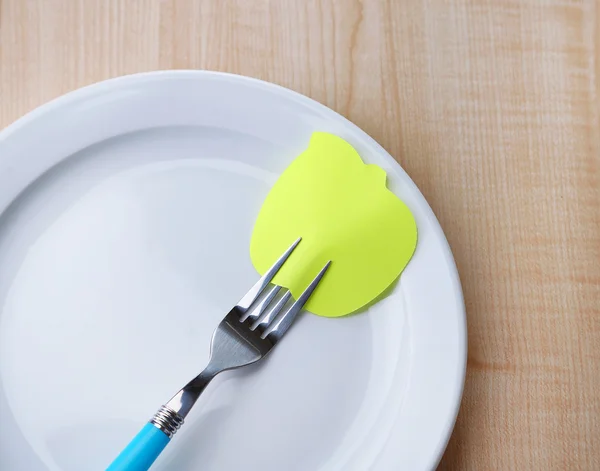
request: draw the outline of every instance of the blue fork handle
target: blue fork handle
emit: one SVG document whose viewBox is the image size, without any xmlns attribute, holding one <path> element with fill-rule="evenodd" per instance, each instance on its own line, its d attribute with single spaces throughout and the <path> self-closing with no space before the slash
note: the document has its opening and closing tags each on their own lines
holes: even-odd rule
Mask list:
<svg viewBox="0 0 600 471">
<path fill-rule="evenodd" d="M 162 406 L 105 471 L 147 471 L 167 445 L 172 437 L 182 425 L 186 416 L 206 387 L 218 372 L 207 368 L 171 398 L 167 404 Z"/>
<path fill-rule="evenodd" d="M 151 466 L 169 442 L 170 438 L 161 430 L 151 423 L 147 423 L 105 471 L 147 471 Z"/>
</svg>

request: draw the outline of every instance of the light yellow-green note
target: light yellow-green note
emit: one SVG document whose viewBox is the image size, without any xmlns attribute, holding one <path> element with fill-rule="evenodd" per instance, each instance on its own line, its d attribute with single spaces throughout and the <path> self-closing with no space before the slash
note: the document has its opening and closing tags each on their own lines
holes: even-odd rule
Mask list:
<svg viewBox="0 0 600 471">
<path fill-rule="evenodd" d="M 336 317 L 352 313 L 374 300 L 392 284 L 404 269 L 415 251 L 417 240 L 417 228 L 414 218 L 406 205 L 386 187 L 386 173 L 377 165 L 365 165 L 356 151 L 348 142 L 332 134 L 319 132 L 312 135 L 308 149 L 295 159 L 279 178 L 266 198 L 256 221 L 251 241 L 250 251 L 252 262 L 259 273 L 263 274 L 272 264 L 297 238 L 302 237 L 302 241 L 277 275 L 274 282 L 290 289 L 296 299 L 328 260 L 332 260 L 332 264 L 323 280 L 307 304 L 306 309 L 321 316 Z"/>
</svg>

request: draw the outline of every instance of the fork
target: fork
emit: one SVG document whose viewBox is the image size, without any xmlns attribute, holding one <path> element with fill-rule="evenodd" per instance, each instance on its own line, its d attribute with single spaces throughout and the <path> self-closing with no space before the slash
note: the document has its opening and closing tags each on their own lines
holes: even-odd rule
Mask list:
<svg viewBox="0 0 600 471">
<path fill-rule="evenodd" d="M 266 356 L 285 334 L 316 288 L 332 262 L 325 265 L 301 295 L 294 302 L 290 291 L 270 282 L 302 239 L 298 238 L 232 309 L 219 324 L 213 334 L 210 347 L 210 356 L 207 367 L 179 391 L 164 405 L 158 411 L 111 464 L 106 471 L 147 471 L 157 458 L 183 423 L 186 417 L 206 387 L 216 375 L 224 371 L 242 367 L 257 362 Z"/>
</svg>

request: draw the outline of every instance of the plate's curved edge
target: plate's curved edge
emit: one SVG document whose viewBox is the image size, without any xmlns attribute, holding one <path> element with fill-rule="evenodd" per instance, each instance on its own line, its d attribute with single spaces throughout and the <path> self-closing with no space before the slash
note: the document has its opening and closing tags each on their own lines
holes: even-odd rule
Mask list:
<svg viewBox="0 0 600 471">
<path fill-rule="evenodd" d="M 55 98 L 30 111 L 0 131 L 0 144 L 17 130 L 54 109 L 102 93 L 116 85 L 143 80 L 158 80 L 181 77 L 222 79 L 243 82 L 284 95 L 303 105 L 334 117 L 356 131 L 366 144 L 377 149 L 382 156 L 393 164 L 394 171 L 401 175 L 411 186 L 410 190 L 416 193 L 425 204 L 426 209 L 425 213 L 440 240 L 444 240 L 444 257 L 449 269 L 454 290 L 457 295 L 457 312 L 461 313 L 460 319 L 458 344 L 463 346 L 459 355 L 464 360 L 458 365 L 457 380 L 453 385 L 455 408 L 452 415 L 448 417 L 445 437 L 438 444 L 436 452 L 431 461 L 431 469 L 435 469 L 442 457 L 452 433 L 459 411 L 465 383 L 467 362 L 467 334 L 466 311 L 463 292 L 455 260 L 448 241 L 436 216 L 415 183 L 395 159 L 376 141 L 364 131 L 345 117 L 321 103 L 286 87 L 258 79 L 231 73 L 205 70 L 179 69 L 181 70 L 161 70 L 125 75 L 90 84 Z"/>
<path fill-rule="evenodd" d="M 431 467 L 432 470 L 436 469 L 442 458 L 455 427 L 462 401 L 466 377 L 467 367 L 468 343 L 467 331 L 466 310 L 462 288 L 458 271 L 452 252 L 451 248 L 439 223 L 433 214 L 433 211 L 429 208 L 437 224 L 434 225 L 446 243 L 446 250 L 447 262 L 452 269 L 453 276 L 452 280 L 459 295 L 457 310 L 461 312 L 461 320 L 459 344 L 462 345 L 463 353 L 463 360 L 459 367 L 458 378 L 459 378 L 455 410 L 453 416 L 449 418 L 446 429 L 447 433 L 443 440 L 440 441 L 436 455 L 436 459 L 432 460 Z"/>
</svg>

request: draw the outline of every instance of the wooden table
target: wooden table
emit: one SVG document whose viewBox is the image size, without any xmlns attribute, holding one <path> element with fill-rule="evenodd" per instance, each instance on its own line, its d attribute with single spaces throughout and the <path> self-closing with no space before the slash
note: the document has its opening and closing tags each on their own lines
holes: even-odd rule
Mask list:
<svg viewBox="0 0 600 471">
<path fill-rule="evenodd" d="M 0 0 L 0 128 L 50 99 L 81 86 L 121 74 L 167 68 L 201 68 L 240 73 L 277 83 L 312 97 L 348 117 L 376 139 L 401 163 L 423 192 L 439 218 L 452 247 L 462 279 L 467 308 L 469 333 L 468 371 L 463 402 L 456 428 L 440 468 L 447 470 L 600 470 L 600 4 L 593 1 L 523 0 L 321 0 L 156 1 L 112 0 Z"/>
</svg>

